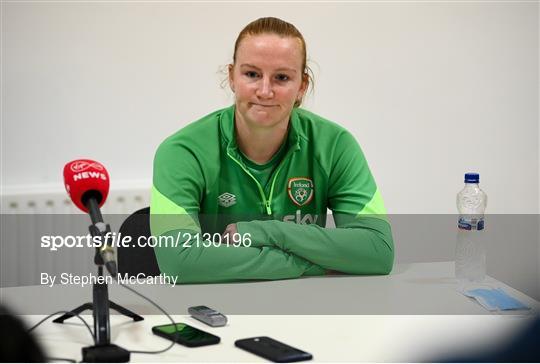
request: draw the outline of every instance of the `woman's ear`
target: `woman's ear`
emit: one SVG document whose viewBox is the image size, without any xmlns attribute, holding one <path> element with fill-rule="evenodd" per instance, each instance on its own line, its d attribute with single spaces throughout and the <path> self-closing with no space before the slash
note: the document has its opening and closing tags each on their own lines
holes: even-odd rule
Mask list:
<svg viewBox="0 0 540 364">
<path fill-rule="evenodd" d="M 302 77 L 302 84 L 300 88 L 301 96 L 302 99 L 304 97 L 309 86 L 309 75 L 306 73 L 304 73 Z"/>
<path fill-rule="evenodd" d="M 306 93 L 307 89 L 309 85 L 309 77 L 307 73 L 305 73 L 302 77 L 302 82 L 297 96 L 295 105 L 298 106 L 302 101 L 302 100 Z"/>
<path fill-rule="evenodd" d="M 234 76 L 233 74 L 234 70 L 234 66 L 233 64 L 229 64 L 228 67 L 228 77 L 229 85 L 233 93 L 235 92 L 234 87 Z"/>
</svg>

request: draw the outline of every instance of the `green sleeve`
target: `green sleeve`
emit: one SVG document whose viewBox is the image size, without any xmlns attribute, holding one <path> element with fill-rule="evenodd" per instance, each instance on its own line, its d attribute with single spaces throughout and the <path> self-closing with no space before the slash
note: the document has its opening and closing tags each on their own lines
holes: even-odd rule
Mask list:
<svg viewBox="0 0 540 364">
<path fill-rule="evenodd" d="M 201 231 L 198 219 L 199 207 L 205 187 L 205 177 L 195 155 L 181 145 L 172 145 L 166 141 L 158 150 L 154 162 L 154 174 L 150 212 L 151 233 L 157 237 L 171 237 L 174 243 L 161 245 L 154 248 L 159 267 L 162 273 L 178 277 L 178 281 L 182 283 L 207 282 L 220 282 L 240 280 L 256 280 L 296 278 L 305 275 L 315 275 L 324 273 L 323 269 L 300 257 L 275 247 L 261 247 L 237 248 L 224 246 L 213 246 L 205 247 L 204 241 L 193 240 L 190 244 L 184 244 L 186 233 L 194 237 Z M 176 239 L 180 233 L 180 240 Z"/>
<path fill-rule="evenodd" d="M 248 233 L 252 235 L 253 246 L 272 246 L 280 248 L 285 252 L 294 254 L 329 270 L 334 270 L 350 274 L 388 274 L 392 269 L 394 258 L 394 249 L 391 228 L 387 218 L 382 198 L 373 178 L 363 154 L 353 136 L 345 132 L 338 139 L 332 152 L 333 157 L 328 173 L 328 206 L 333 212 L 336 228 L 323 228 L 317 225 L 300 225 L 277 221 L 255 221 L 238 223 L 238 230 L 240 234 Z"/>
<path fill-rule="evenodd" d="M 292 223 L 277 221 L 254 221 L 237 223 L 239 234 L 252 233 L 253 246 L 275 246 L 286 252 L 302 257 L 326 269 L 351 274 L 387 274 L 392 270 L 393 258 L 393 244 L 389 224 L 381 219 L 373 218 L 365 218 L 356 221 L 347 226 L 343 226 L 339 228 L 323 228 L 317 225 L 300 225 Z"/>
</svg>

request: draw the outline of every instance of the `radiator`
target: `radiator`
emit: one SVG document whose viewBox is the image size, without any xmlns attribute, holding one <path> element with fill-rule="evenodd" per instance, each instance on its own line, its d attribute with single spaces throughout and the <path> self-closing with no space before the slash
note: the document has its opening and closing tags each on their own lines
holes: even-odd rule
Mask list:
<svg viewBox="0 0 540 364">
<path fill-rule="evenodd" d="M 77 208 L 62 189 L 33 188 L 3 191 L 1 198 L 2 219 L 0 249 L 0 286 L 5 287 L 33 285 L 40 284 L 41 273 L 45 272 L 52 275 L 58 275 L 65 272 L 84 274 L 97 271 L 93 261 L 95 248 L 79 248 L 63 249 L 53 252 L 43 248 L 40 243 L 44 231 L 60 234 L 68 234 L 76 236 L 87 235 L 91 219 Z M 111 190 L 106 202 L 101 209 L 105 219 L 111 226 L 113 233 L 118 230 L 123 219 L 136 210 L 149 206 L 150 188 L 137 186 Z M 68 215 L 70 219 L 58 218 L 58 215 Z M 65 226 L 55 226 L 59 220 L 66 221 L 61 223 Z"/>
</svg>

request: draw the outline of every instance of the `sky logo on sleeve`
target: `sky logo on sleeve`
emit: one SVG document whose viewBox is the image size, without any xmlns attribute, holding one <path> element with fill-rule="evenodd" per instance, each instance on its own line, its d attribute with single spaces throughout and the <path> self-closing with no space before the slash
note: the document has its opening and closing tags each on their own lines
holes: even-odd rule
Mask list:
<svg viewBox="0 0 540 364">
<path fill-rule="evenodd" d="M 300 207 L 305 205 L 309 203 L 312 199 L 314 194 L 314 187 L 312 179 L 307 177 L 295 177 L 289 179 L 287 187 L 288 194 L 291 199 L 293 203 Z"/>
</svg>

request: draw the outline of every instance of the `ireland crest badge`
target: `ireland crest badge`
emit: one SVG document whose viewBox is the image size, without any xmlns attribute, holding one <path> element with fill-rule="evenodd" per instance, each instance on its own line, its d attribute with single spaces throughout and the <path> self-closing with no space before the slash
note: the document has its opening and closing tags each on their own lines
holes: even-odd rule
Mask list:
<svg viewBox="0 0 540 364">
<path fill-rule="evenodd" d="M 287 191 L 288 189 L 288 194 L 292 201 L 294 203 L 298 206 L 303 206 L 307 204 L 312 200 L 314 192 L 314 187 L 312 179 L 305 177 L 297 177 L 288 179 Z"/>
</svg>

